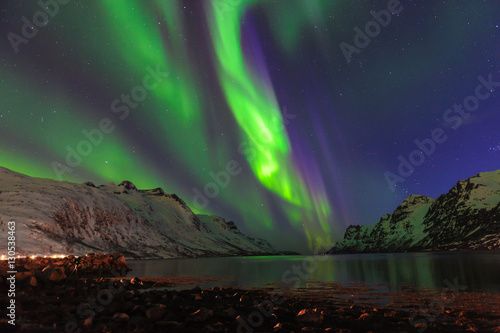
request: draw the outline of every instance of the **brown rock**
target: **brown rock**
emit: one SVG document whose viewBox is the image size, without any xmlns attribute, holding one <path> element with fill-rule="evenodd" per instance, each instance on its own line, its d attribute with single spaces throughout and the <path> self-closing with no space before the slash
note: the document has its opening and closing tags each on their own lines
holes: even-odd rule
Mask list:
<svg viewBox="0 0 500 333">
<path fill-rule="evenodd" d="M 126 313 L 115 313 L 117 314 L 113 315 L 112 320 L 123 323 L 127 323 L 128 322 L 130 318 L 129 317 Z"/>
<path fill-rule="evenodd" d="M 363 313 L 363 315 L 362 313 L 358 319 L 359 320 L 366 320 L 370 318 L 372 316 L 368 313 Z"/>
<path fill-rule="evenodd" d="M 92 262 L 93 265 L 98 266 L 102 265 L 104 262 L 103 260 L 99 259 L 93 259 Z"/>
<path fill-rule="evenodd" d="M 48 266 L 42 270 L 42 274 L 43 278 L 47 281 L 58 282 L 67 278 L 63 268 L 56 267 L 50 266 Z"/>
<path fill-rule="evenodd" d="M 29 277 L 34 275 L 35 273 L 32 271 L 28 271 L 24 272 L 19 272 L 15 274 L 16 281 L 17 280 L 23 280 Z"/>
<path fill-rule="evenodd" d="M 151 320 L 158 320 L 162 319 L 165 315 L 167 311 L 166 308 L 162 307 L 156 307 L 146 310 L 146 317 Z"/>
<path fill-rule="evenodd" d="M 31 276 L 29 279 L 29 285 L 32 287 L 37 287 L 37 280 L 35 276 Z"/>
<path fill-rule="evenodd" d="M 104 255 L 101 259 L 103 263 L 107 265 L 111 263 L 112 261 L 113 260 L 111 255 Z"/>
<path fill-rule="evenodd" d="M 118 270 L 127 269 L 128 267 L 124 256 L 121 254 L 120 256 L 116 257 L 114 257 L 113 264 L 113 266 L 117 268 Z"/>
<path fill-rule="evenodd" d="M 69 262 L 67 259 L 63 259 L 61 260 L 55 261 L 51 263 L 52 265 L 59 266 L 66 266 L 70 263 Z"/>
<path fill-rule="evenodd" d="M 93 323 L 93 316 L 91 316 L 87 318 L 84 321 L 83 326 L 88 329 L 90 329 L 92 327 Z"/>
<path fill-rule="evenodd" d="M 131 283 L 129 284 L 136 285 L 143 285 L 143 283 L 139 278 L 136 277 L 132 278 L 129 282 Z"/>
<path fill-rule="evenodd" d="M 26 271 L 38 270 L 43 268 L 43 265 L 40 264 L 35 262 L 29 262 L 31 263 L 27 263 L 23 266 Z"/>
<path fill-rule="evenodd" d="M 301 332 L 309 332 L 314 333 L 312 332 L 317 332 L 317 329 L 313 327 L 303 327 L 301 330 Z"/>
<path fill-rule="evenodd" d="M 318 324 L 322 322 L 323 320 L 323 312 L 318 310 L 319 309 L 302 309 L 298 314 L 296 318 L 296 321 L 300 323 L 311 323 Z"/>
</svg>

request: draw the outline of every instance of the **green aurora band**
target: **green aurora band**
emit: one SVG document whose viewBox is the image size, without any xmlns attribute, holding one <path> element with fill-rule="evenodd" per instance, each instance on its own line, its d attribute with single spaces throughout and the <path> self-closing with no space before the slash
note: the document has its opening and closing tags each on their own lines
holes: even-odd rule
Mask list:
<svg viewBox="0 0 500 333">
<path fill-rule="evenodd" d="M 61 31 L 62 42 L 71 42 L 75 49 L 73 61 L 79 62 L 95 59 L 86 78 L 98 86 L 109 105 L 120 96 L 116 91 L 130 92 L 131 88 L 141 83 L 147 72 L 146 68 L 160 68 L 168 74 L 162 83 L 150 91 L 138 109 L 131 109 L 128 121 L 143 126 L 147 136 L 157 147 L 164 147 L 163 155 L 175 155 L 180 175 L 169 171 L 169 165 L 155 165 L 148 154 L 131 151 L 135 143 L 127 135 L 127 128 L 110 107 L 98 106 L 99 114 L 92 103 L 84 103 L 76 98 L 70 89 L 60 84 L 55 87 L 34 85 L 21 74 L 1 68 L 3 80 L 0 84 L 6 105 L 15 105 L 15 109 L 3 111 L 15 113 L 6 134 L 13 142 L 5 142 L 0 148 L 0 165 L 33 176 L 57 179 L 54 168 L 67 180 L 78 181 L 89 179 L 101 182 L 131 180 L 140 188 L 164 187 L 166 191 L 179 193 L 197 213 L 217 213 L 217 206 L 193 207 L 190 201 L 194 193 L 186 186 L 201 187 L 211 180 L 208 170 L 216 171 L 233 158 L 242 142 L 252 149 L 253 154 L 244 154 L 249 170 L 261 184 L 256 187 L 254 179 L 235 179 L 216 199 L 222 207 L 231 207 L 241 215 L 247 228 L 258 233 L 275 227 L 274 210 L 264 203 L 270 198 L 277 201 L 282 215 L 287 217 L 291 226 L 304 234 L 311 249 L 324 242 L 326 235 L 330 235 L 336 218 L 321 182 L 311 178 L 294 164 L 294 153 L 275 94 L 267 74 L 254 68 L 245 58 L 242 45 L 240 21 L 260 1 L 246 1 L 221 11 L 220 0 L 215 0 L 205 6 L 209 31 L 201 32 L 212 44 L 214 67 L 225 101 L 227 116 L 232 115 L 239 129 L 238 139 L 230 142 L 212 134 L 206 122 L 214 117 L 217 106 L 212 105 L 200 75 L 200 66 L 190 64 L 197 51 L 183 39 L 187 34 L 185 16 L 178 15 L 180 4 L 176 1 L 102 0 L 92 5 L 87 13 L 80 13 L 78 8 L 64 7 L 65 15 L 59 15 L 49 24 L 65 26 Z M 102 143 L 93 145 L 90 153 L 75 168 L 67 165 L 68 146 L 76 149 L 85 137 L 81 132 L 98 128 L 103 114 L 112 121 L 113 131 L 103 136 Z M 272 25 L 277 34 L 287 28 L 275 26 L 280 23 L 295 28 L 282 39 L 284 49 L 292 48 L 305 21 L 294 25 L 292 17 L 274 20 Z M 99 25 L 87 26 L 83 19 L 75 23 L 74 17 L 89 15 L 92 10 L 100 12 Z M 17 146 L 36 146 L 44 158 L 31 158 L 25 151 L 7 148 L 15 142 Z M 106 59 L 115 59 L 121 66 L 108 66 Z M 83 34 L 93 37 L 72 41 L 73 36 Z M 311 6 L 292 2 L 295 8 Z M 105 72 L 110 84 L 101 82 Z M 243 193 L 239 187 L 253 188 Z M 29 99 L 22 95 L 26 90 L 30 94 Z M 319 12 L 315 4 L 310 11 Z M 40 118 L 41 113 L 54 116 Z"/>
<path fill-rule="evenodd" d="M 305 231 L 309 242 L 309 247 L 314 246 L 312 235 L 309 231 L 311 225 L 310 221 L 319 220 L 323 233 L 327 234 L 331 232 L 328 220 L 331 210 L 324 193 L 313 193 L 312 189 L 308 188 L 301 174 L 294 168 L 292 160 L 292 150 L 285 130 L 281 113 L 274 93 L 269 87 L 268 82 L 259 81 L 259 73 L 252 73 L 249 64 L 245 61 L 242 47 L 240 23 L 246 10 L 253 2 L 241 2 L 232 8 L 224 7 L 218 0 L 212 2 L 212 11 L 207 11 L 215 50 L 217 56 L 219 77 L 229 106 L 242 131 L 242 140 L 247 140 L 255 148 L 257 153 L 247 160 L 257 178 L 265 187 L 293 205 L 286 207 L 290 221 L 296 226 L 304 221 L 308 221 Z M 294 207 L 299 207 L 304 214 L 294 212 Z M 310 198 L 317 199 L 314 203 Z"/>
</svg>

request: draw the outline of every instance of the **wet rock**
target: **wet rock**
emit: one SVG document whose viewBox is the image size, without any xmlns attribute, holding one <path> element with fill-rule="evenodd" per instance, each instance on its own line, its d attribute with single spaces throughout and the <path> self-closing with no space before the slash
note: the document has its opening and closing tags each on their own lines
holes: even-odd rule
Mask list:
<svg viewBox="0 0 500 333">
<path fill-rule="evenodd" d="M 126 313 L 115 313 L 117 314 L 113 315 L 112 320 L 116 321 L 117 322 L 126 323 L 128 322 L 130 318 L 129 317 Z"/>
<path fill-rule="evenodd" d="M 93 318 L 92 316 L 87 318 L 83 321 L 83 326 L 87 329 L 88 329 L 92 328 L 93 322 Z"/>
<path fill-rule="evenodd" d="M 311 332 L 309 333 L 317 332 L 317 329 L 313 327 L 303 327 L 300 332 Z"/>
<path fill-rule="evenodd" d="M 167 311 L 165 307 L 155 307 L 147 310 L 146 311 L 146 317 L 149 319 L 154 321 L 162 319 L 166 314 Z"/>
<path fill-rule="evenodd" d="M 192 313 L 190 313 L 186 319 L 186 321 L 191 322 L 204 322 L 210 319 L 214 315 L 214 311 L 203 307 L 198 310 Z"/>
<path fill-rule="evenodd" d="M 364 313 L 360 315 L 358 319 L 359 320 L 367 320 L 371 318 L 372 316 L 368 313 Z"/>
<path fill-rule="evenodd" d="M 222 316 L 228 319 L 233 319 L 237 316 L 237 312 L 233 307 L 226 309 L 221 312 Z"/>
<path fill-rule="evenodd" d="M 248 295 L 242 295 L 239 300 L 241 303 L 245 303 L 249 301 L 250 300 L 250 296 Z"/>
<path fill-rule="evenodd" d="M 300 323 L 309 323 L 320 324 L 323 320 L 323 312 L 318 310 L 319 309 L 303 309 L 297 314 L 296 321 Z"/>
<path fill-rule="evenodd" d="M 135 277 L 133 278 L 129 281 L 130 284 L 135 285 L 143 285 L 143 283 L 139 278 Z"/>
</svg>

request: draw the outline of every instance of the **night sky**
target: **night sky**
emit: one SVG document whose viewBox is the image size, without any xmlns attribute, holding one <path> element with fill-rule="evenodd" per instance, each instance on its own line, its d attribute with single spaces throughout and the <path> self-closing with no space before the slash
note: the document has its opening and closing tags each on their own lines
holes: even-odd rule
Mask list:
<svg viewBox="0 0 500 333">
<path fill-rule="evenodd" d="M 500 168 L 499 98 L 500 84 L 500 1 L 345 1 L 141 0 L 42 0 L 43 6 L 34 1 L 3 0 L 0 5 L 0 165 L 32 176 L 79 182 L 90 180 L 97 184 L 130 180 L 140 189 L 162 187 L 166 192 L 179 194 L 195 212 L 220 215 L 235 221 L 244 232 L 266 239 L 279 248 L 306 252 L 330 235 L 332 240 L 342 237 L 347 224 L 371 224 L 397 207 L 410 193 L 436 197 L 448 191 L 458 180 Z"/>
</svg>

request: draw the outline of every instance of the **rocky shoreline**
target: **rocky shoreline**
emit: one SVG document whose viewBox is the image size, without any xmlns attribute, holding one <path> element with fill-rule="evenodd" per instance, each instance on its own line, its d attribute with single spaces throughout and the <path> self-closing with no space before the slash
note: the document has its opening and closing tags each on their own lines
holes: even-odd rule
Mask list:
<svg viewBox="0 0 500 333">
<path fill-rule="evenodd" d="M 465 292 L 453 287 L 438 293 L 428 290 L 406 290 L 398 292 L 383 291 L 372 286 L 360 285 L 345 286 L 333 283 L 324 283 L 315 288 L 301 289 L 288 285 L 272 285 L 262 289 L 223 288 L 176 290 L 168 289 L 179 284 L 179 278 L 137 278 L 123 277 L 129 269 L 122 254 L 104 255 L 94 254 L 81 257 L 20 259 L 16 260 L 15 326 L 8 323 L 9 317 L 3 315 L 0 319 L 0 332 L 345 332 L 447 332 L 500 332 L 500 294 L 494 293 Z M 0 307 L 5 310 L 9 305 L 8 291 L 10 282 L 7 267 L 7 261 L 0 261 Z"/>
</svg>

